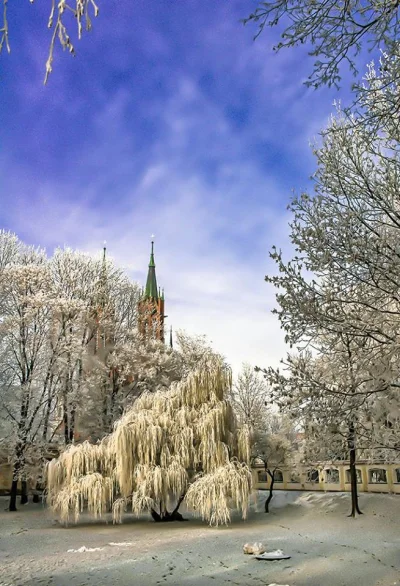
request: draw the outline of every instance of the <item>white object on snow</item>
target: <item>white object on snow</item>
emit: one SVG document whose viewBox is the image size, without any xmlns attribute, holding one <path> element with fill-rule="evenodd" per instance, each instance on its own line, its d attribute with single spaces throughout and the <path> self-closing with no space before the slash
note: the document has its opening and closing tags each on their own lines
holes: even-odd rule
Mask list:
<svg viewBox="0 0 400 586">
<path fill-rule="evenodd" d="M 258 555 L 263 553 L 266 551 L 265 548 L 261 542 L 257 543 L 251 544 L 248 543 L 244 544 L 243 549 L 243 553 L 246 554 L 251 554 Z"/>
<path fill-rule="evenodd" d="M 100 551 L 104 549 L 105 548 L 98 548 L 100 547 L 94 548 L 88 548 L 85 546 L 83 546 L 78 549 L 70 549 L 66 551 L 69 553 L 78 553 L 89 552 Z"/>
<path fill-rule="evenodd" d="M 133 545 L 132 542 L 110 542 L 109 545 L 114 546 L 128 546 Z"/>
<path fill-rule="evenodd" d="M 256 559 L 261 560 L 275 560 L 288 559 L 292 556 L 288 555 L 285 555 L 282 550 L 279 549 L 271 552 L 266 552 L 261 555 L 256 555 Z"/>
</svg>

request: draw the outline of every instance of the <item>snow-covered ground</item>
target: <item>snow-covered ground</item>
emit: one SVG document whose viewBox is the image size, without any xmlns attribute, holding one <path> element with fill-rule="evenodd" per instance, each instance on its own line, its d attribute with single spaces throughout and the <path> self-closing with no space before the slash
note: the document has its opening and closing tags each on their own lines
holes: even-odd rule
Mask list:
<svg viewBox="0 0 400 586">
<path fill-rule="evenodd" d="M 83 518 L 78 526 L 62 528 L 41 505 L 28 504 L 16 513 L 4 512 L 8 499 L 0 498 L 0 586 L 154 586 L 160 584 L 168 586 L 259 586 L 273 584 L 295 586 L 400 586 L 400 496 L 371 494 L 362 494 L 360 498 L 361 509 L 366 513 L 355 520 L 346 516 L 349 511 L 349 495 L 338 493 L 286 493 L 276 492 L 271 513 L 267 515 L 253 505 L 248 520 L 244 522 L 237 516 L 229 527 L 211 528 L 199 520 L 191 518 L 187 523 L 156 524 L 147 518 L 128 518 L 123 525 L 116 526 Z M 292 556 L 288 561 L 259 561 L 241 551 L 245 542 L 263 542 L 269 550 L 281 549 Z M 265 493 L 260 493 L 259 504 L 265 499 Z"/>
</svg>

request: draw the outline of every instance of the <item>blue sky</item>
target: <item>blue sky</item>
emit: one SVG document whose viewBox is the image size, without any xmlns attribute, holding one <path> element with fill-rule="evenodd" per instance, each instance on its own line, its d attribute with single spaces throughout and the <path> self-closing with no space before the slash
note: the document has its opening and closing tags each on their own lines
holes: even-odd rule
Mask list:
<svg viewBox="0 0 400 586">
<path fill-rule="evenodd" d="M 46 87 L 43 80 L 51 32 L 46 28 L 50 3 L 9 2 L 10 53 L 0 55 L 0 224 L 27 242 L 46 247 L 50 254 L 56 246 L 65 245 L 100 255 L 103 239 L 108 242 L 109 254 L 138 282 L 145 282 L 152 232 L 156 235 L 155 249 L 158 283 L 165 288 L 168 325 L 208 336 L 238 371 L 243 360 L 261 366 L 276 365 L 285 350 L 278 322 L 270 312 L 274 304 L 274 292 L 263 277 L 273 269 L 268 253 L 273 244 L 288 249 L 287 205 L 292 191 L 307 188 L 316 166 L 308 144 L 326 124 L 334 98 L 347 96 L 325 88 L 316 92 L 302 85 L 312 65 L 304 47 L 274 55 L 272 48 L 278 32 L 268 30 L 254 43 L 255 28 L 239 22 L 254 9 L 256 2 L 245 0 L 122 0 L 111 2 L 99 1 L 100 15 L 93 23 L 93 30 L 77 40 L 74 20 L 67 21 L 76 52 L 75 59 L 56 45 L 53 72 Z"/>
</svg>

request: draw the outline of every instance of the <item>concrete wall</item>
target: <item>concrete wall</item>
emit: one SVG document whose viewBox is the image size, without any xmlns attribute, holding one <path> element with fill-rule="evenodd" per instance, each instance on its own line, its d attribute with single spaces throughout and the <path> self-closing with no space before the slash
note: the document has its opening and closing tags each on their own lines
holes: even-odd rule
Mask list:
<svg viewBox="0 0 400 586">
<path fill-rule="evenodd" d="M 2 464 L 4 465 L 0 465 L 0 494 L 4 494 L 4 493 L 9 491 L 11 486 L 12 476 L 12 469 L 11 465 L 7 464 Z"/>
<path fill-rule="evenodd" d="M 9 494 L 11 486 L 12 478 L 12 466 L 7 464 L 2 464 L 4 465 L 0 465 L 0 495 L 5 495 Z M 36 483 L 32 480 L 28 480 L 28 491 L 31 492 L 36 488 Z M 19 482 L 18 487 L 18 492 L 19 494 L 21 486 Z"/>
</svg>

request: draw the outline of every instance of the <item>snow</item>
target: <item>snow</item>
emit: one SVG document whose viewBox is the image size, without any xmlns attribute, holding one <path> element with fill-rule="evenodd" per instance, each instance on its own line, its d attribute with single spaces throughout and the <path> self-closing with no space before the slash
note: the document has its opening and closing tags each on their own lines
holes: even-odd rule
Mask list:
<svg viewBox="0 0 400 586">
<path fill-rule="evenodd" d="M 67 550 L 67 553 L 81 553 L 86 552 L 101 551 L 105 548 L 98 548 L 100 547 L 94 548 L 88 548 L 85 546 L 83 546 L 78 549 L 71 549 Z"/>
<path fill-rule="evenodd" d="M 278 491 L 274 497 L 270 515 L 261 510 L 266 493 L 259 493 L 253 500 L 248 520 L 244 521 L 237 514 L 229 527 L 211 528 L 194 517 L 187 523 L 156 524 L 146 517 L 128 517 L 122 525 L 90 520 L 84 515 L 79 525 L 65 528 L 53 520 L 48 511 L 40 505 L 28 504 L 15 513 L 4 512 L 8 500 L 0 498 L 0 586 L 97 586 L 104 585 L 127 586 L 133 583 L 143 586 L 257 586 L 263 585 L 299 586 L 400 586 L 400 528 L 400 495 L 364 494 L 360 495 L 360 506 L 365 514 L 355 519 L 348 518 L 350 495 L 340 493 L 303 493 Z M 280 549 L 293 557 L 283 561 L 257 561 L 253 556 L 243 555 L 243 544 L 247 543 L 262 542 L 268 551 Z M 73 564 L 68 549 L 82 550 L 73 556 Z"/>
</svg>

